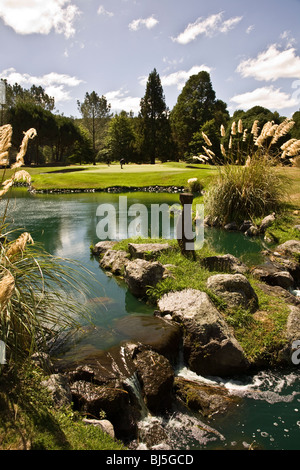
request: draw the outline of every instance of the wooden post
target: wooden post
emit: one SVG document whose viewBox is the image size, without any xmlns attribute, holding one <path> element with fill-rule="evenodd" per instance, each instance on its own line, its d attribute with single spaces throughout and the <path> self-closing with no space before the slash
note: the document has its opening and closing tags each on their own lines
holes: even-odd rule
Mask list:
<svg viewBox="0 0 300 470">
<path fill-rule="evenodd" d="M 192 222 L 192 211 L 193 193 L 180 193 L 180 202 L 182 206 L 182 212 L 179 218 L 177 228 L 177 240 L 181 250 L 182 254 L 186 255 L 191 254 L 195 260 L 194 239 L 193 229 Z"/>
</svg>

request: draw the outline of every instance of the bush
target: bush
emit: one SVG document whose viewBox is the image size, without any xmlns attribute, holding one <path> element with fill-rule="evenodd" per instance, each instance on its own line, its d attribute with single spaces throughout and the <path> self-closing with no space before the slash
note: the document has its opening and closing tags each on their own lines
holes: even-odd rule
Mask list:
<svg viewBox="0 0 300 470">
<path fill-rule="evenodd" d="M 225 165 L 219 168 L 219 176 L 205 196 L 205 208 L 210 217 L 217 219 L 220 225 L 224 225 L 232 221 L 241 222 L 244 220 L 263 217 L 271 212 L 277 212 L 281 210 L 284 201 L 287 196 L 287 178 L 280 174 L 267 158 L 253 158 L 248 166 Z"/>
</svg>

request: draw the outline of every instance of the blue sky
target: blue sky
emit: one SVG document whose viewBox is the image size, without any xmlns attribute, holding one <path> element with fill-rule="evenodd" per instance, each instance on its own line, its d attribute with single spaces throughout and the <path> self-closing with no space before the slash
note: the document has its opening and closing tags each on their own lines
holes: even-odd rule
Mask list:
<svg viewBox="0 0 300 470">
<path fill-rule="evenodd" d="M 0 77 L 28 88 L 33 84 L 42 85 L 50 95 L 55 97 L 57 112 L 78 117 L 77 100 L 82 101 L 86 92 L 96 91 L 100 96 L 105 95 L 114 112 L 122 110 L 138 112 L 140 100 L 144 94 L 148 75 L 155 67 L 160 76 L 167 104 L 170 109 L 176 104 L 177 98 L 190 75 L 206 69 L 209 73 L 218 99 L 225 101 L 231 114 L 237 109 L 248 109 L 255 105 L 261 105 L 289 117 L 300 108 L 300 0 L 288 0 L 284 2 L 265 0 L 212 0 L 208 1 L 198 0 L 0 0 Z"/>
</svg>

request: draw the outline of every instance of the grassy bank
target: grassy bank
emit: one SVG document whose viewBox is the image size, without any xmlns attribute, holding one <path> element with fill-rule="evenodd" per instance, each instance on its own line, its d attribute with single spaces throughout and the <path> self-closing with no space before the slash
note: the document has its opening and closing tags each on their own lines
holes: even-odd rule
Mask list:
<svg viewBox="0 0 300 470">
<path fill-rule="evenodd" d="M 171 276 L 162 280 L 154 287 L 148 289 L 148 299 L 155 305 L 163 295 L 173 291 L 180 291 L 187 288 L 196 289 L 206 292 L 216 306 L 223 314 L 229 324 L 234 330 L 237 339 L 243 348 L 248 359 L 252 363 L 257 363 L 261 361 L 266 361 L 271 364 L 276 363 L 278 351 L 285 345 L 285 329 L 289 311 L 288 307 L 283 299 L 269 295 L 262 291 L 257 281 L 250 274 L 246 275 L 257 295 L 259 300 L 259 310 L 254 314 L 242 308 L 227 308 L 225 303 L 206 287 L 208 278 L 213 275 L 221 272 L 210 272 L 202 266 L 201 261 L 204 257 L 218 254 L 206 245 L 200 250 L 196 252 L 196 260 L 182 255 L 176 242 L 171 241 L 172 250 L 161 254 L 157 259 L 160 263 L 171 265 L 169 269 Z M 141 243 L 153 242 L 154 240 L 134 239 L 120 242 L 113 249 L 128 250 L 128 242 Z"/>
</svg>

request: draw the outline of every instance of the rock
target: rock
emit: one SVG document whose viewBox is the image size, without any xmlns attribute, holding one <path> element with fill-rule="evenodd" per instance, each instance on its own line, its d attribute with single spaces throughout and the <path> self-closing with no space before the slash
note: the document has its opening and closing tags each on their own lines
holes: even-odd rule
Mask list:
<svg viewBox="0 0 300 470">
<path fill-rule="evenodd" d="M 272 225 L 274 223 L 275 219 L 275 213 L 272 213 L 264 218 L 261 223 L 259 228 L 259 232 L 261 233 L 265 233 L 266 229 Z"/>
<path fill-rule="evenodd" d="M 153 419 L 139 423 L 139 440 L 145 445 L 147 449 L 156 450 L 172 450 L 168 443 L 169 439 L 167 433 L 164 429 L 159 420 Z"/>
<path fill-rule="evenodd" d="M 290 306 L 290 313 L 288 317 L 286 328 L 286 335 L 287 343 L 284 348 L 280 352 L 279 357 L 281 361 L 288 364 L 288 365 L 292 365 L 292 361 L 293 345 L 294 341 L 299 341 L 300 337 L 300 303 L 299 306 L 293 306 L 295 305 Z"/>
<path fill-rule="evenodd" d="M 236 222 L 233 222 L 226 224 L 224 227 L 225 230 L 230 231 L 236 231 L 238 230 L 238 226 L 237 226 Z"/>
<path fill-rule="evenodd" d="M 66 406 L 70 405 L 72 401 L 71 391 L 68 380 L 63 374 L 52 374 L 48 379 L 42 381 L 42 385 L 48 389 L 51 394 L 52 398 L 54 402 L 55 406 L 59 407 Z"/>
<path fill-rule="evenodd" d="M 284 243 L 278 246 L 277 245 L 276 251 L 280 253 L 280 252 L 284 254 L 289 255 L 299 254 L 300 252 L 300 241 L 298 240 L 289 240 Z"/>
<path fill-rule="evenodd" d="M 145 351 L 138 352 L 133 359 L 136 366 L 138 378 L 140 382 L 145 403 L 150 411 L 154 413 L 159 413 L 170 409 L 172 405 L 172 391 L 174 379 L 174 371 L 169 362 L 165 357 L 151 350 L 143 350 Z"/>
<path fill-rule="evenodd" d="M 174 385 L 174 391 L 176 395 L 191 411 L 200 413 L 205 417 L 210 417 L 214 414 L 219 413 L 223 414 L 228 412 L 230 408 L 237 404 L 240 400 L 236 397 L 234 397 L 223 387 L 215 385 L 210 385 L 186 379 L 182 377 L 176 377 Z"/>
<path fill-rule="evenodd" d="M 244 233 L 253 225 L 251 220 L 245 220 L 241 225 L 239 228 L 239 232 L 240 231 Z"/>
<path fill-rule="evenodd" d="M 157 256 L 166 251 L 170 249 L 170 245 L 166 243 L 157 243 L 137 244 L 129 243 L 128 246 L 129 252 L 133 259 L 139 258 L 148 260 L 156 258 Z"/>
<path fill-rule="evenodd" d="M 178 358 L 182 338 L 181 337 L 181 331 L 180 327 L 172 322 L 168 321 L 157 316 L 134 315 L 122 318 L 115 323 L 115 331 L 123 337 L 135 343 L 140 343 L 151 349 L 159 354 L 164 355 L 171 363 L 175 363 Z"/>
<path fill-rule="evenodd" d="M 83 421 L 86 425 L 90 425 L 101 428 L 102 431 L 110 436 L 110 437 L 115 438 L 115 435 L 114 428 L 111 422 L 107 420 L 103 419 L 102 420 L 92 419 L 86 419 L 87 418 L 83 419 Z"/>
<path fill-rule="evenodd" d="M 245 276 L 241 274 L 218 274 L 208 278 L 207 287 L 216 295 L 222 298 L 227 304 L 228 308 L 242 307 L 253 312 L 258 308 L 258 298 L 253 288 Z"/>
<path fill-rule="evenodd" d="M 295 230 L 299 232 L 300 232 L 300 225 L 296 225 L 292 228 Z"/>
<path fill-rule="evenodd" d="M 163 277 L 165 269 L 162 264 L 156 261 L 152 262 L 141 259 L 135 259 L 137 260 L 130 261 L 126 263 L 124 273 L 124 278 L 130 292 L 136 296 L 141 298 L 146 296 L 146 293 L 149 287 L 155 286 Z"/>
<path fill-rule="evenodd" d="M 178 292 L 172 292 L 163 296 L 158 303 L 159 310 L 161 315 L 171 315 L 172 320 L 180 324 L 183 330 L 183 348 L 184 360 L 193 371 L 201 375 L 210 375 L 229 376 L 238 373 L 244 373 L 248 366 L 248 362 L 245 358 L 243 350 L 233 335 L 231 330 L 220 313 L 212 303 L 206 293 L 192 289 L 188 289 Z"/>
<path fill-rule="evenodd" d="M 252 225 L 245 231 L 245 235 L 248 236 L 252 237 L 253 236 L 257 236 L 259 234 L 259 230 L 256 226 Z"/>
<path fill-rule="evenodd" d="M 294 279 L 288 271 L 284 271 L 284 268 L 280 268 L 270 263 L 256 267 L 250 272 L 254 277 L 272 286 L 279 286 L 283 288 L 288 289 L 294 286 Z"/>
<path fill-rule="evenodd" d="M 103 257 L 100 261 L 100 267 L 107 270 L 110 270 L 113 274 L 117 275 L 121 275 L 124 273 L 124 269 L 128 260 L 129 256 L 127 252 L 120 250 L 116 250 L 108 249 L 105 253 Z"/>
<path fill-rule="evenodd" d="M 258 287 L 264 292 L 269 295 L 272 295 L 276 297 L 279 297 L 285 300 L 287 304 L 292 305 L 300 306 L 300 298 L 298 297 L 297 297 L 287 290 L 279 286 L 270 286 L 266 284 L 259 284 Z"/>
<path fill-rule="evenodd" d="M 113 248 L 117 243 L 116 241 L 100 241 L 93 247 L 92 252 L 94 255 L 98 255 L 103 254 L 108 250 Z"/>
<path fill-rule="evenodd" d="M 207 257 L 202 259 L 201 263 L 204 267 L 210 271 L 215 271 L 233 273 L 238 273 L 242 274 L 246 273 L 248 269 L 246 265 L 239 261 L 239 259 L 230 254 L 226 254 L 224 255 Z"/>
<path fill-rule="evenodd" d="M 131 401 L 131 397 L 128 391 L 123 387 L 111 387 L 99 385 L 93 383 L 82 381 L 76 381 L 71 386 L 72 395 L 75 409 L 93 416 L 97 418 L 101 413 L 105 412 L 107 418 L 113 425 L 117 439 L 130 439 L 136 437 L 137 429 L 136 422 L 138 418 L 137 410 L 133 408 Z"/>
</svg>

